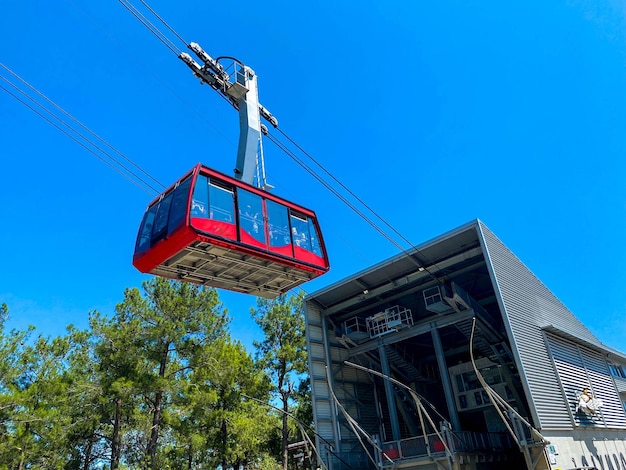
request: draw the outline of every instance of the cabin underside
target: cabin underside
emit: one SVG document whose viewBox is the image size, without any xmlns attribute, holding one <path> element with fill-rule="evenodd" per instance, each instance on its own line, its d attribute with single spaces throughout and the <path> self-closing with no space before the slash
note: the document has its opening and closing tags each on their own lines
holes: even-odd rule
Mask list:
<svg viewBox="0 0 626 470">
<path fill-rule="evenodd" d="M 150 271 L 151 274 L 248 294 L 268 298 L 273 298 L 316 277 L 316 273 L 283 264 L 210 243 L 209 241 L 197 240 Z"/>
</svg>

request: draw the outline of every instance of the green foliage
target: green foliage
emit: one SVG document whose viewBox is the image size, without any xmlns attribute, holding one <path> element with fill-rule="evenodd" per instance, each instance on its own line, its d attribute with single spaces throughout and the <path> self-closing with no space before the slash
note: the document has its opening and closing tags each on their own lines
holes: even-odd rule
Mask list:
<svg viewBox="0 0 626 470">
<path fill-rule="evenodd" d="M 264 332 L 265 337 L 263 341 L 253 343 L 257 349 L 257 359 L 259 363 L 271 376 L 273 380 L 273 391 L 281 403 L 281 442 L 279 459 L 282 463 L 282 468 L 286 470 L 288 461 L 287 446 L 291 436 L 295 436 L 295 423 L 290 423 L 288 418 L 297 397 L 296 391 L 307 367 L 307 357 L 305 331 L 305 323 L 303 311 L 303 298 L 304 294 L 301 290 L 298 294 L 290 295 L 283 295 L 271 300 L 261 298 L 257 299 L 257 308 L 251 310 L 252 317 Z"/>
<path fill-rule="evenodd" d="M 283 380 L 290 380 L 294 374 L 301 374 L 306 371 L 307 361 L 304 317 L 303 312 L 303 294 L 302 290 L 298 294 L 290 295 L 283 295 L 271 300 L 263 298 L 257 298 L 257 308 L 251 311 L 253 318 L 265 334 L 265 340 L 253 343 L 258 351 L 259 359 L 279 383 Z"/>
<path fill-rule="evenodd" d="M 291 314 L 301 306 L 300 297 L 281 297 L 275 302 L 259 301 L 259 317 L 265 336 L 255 357 L 229 335 L 229 315 L 215 290 L 180 282 L 154 278 L 142 284 L 143 289 L 129 288 L 110 316 L 94 311 L 89 314 L 89 329 L 82 331 L 69 326 L 65 335 L 55 338 L 36 337 L 34 328 L 4 332 L 10 309 L 4 304 L 0 305 L 0 469 L 53 469 L 63 470 L 176 468 L 277 470 L 282 459 L 280 452 L 285 419 L 270 406 L 274 392 L 284 397 L 285 391 L 297 411 L 294 383 L 302 377 L 306 360 L 302 321 Z"/>
<path fill-rule="evenodd" d="M 0 459 L 12 468 L 35 468 L 58 469 L 71 468 L 71 462 L 80 459 L 83 429 L 89 426 L 92 415 L 76 413 L 77 409 L 92 395 L 88 377 L 73 368 L 79 366 L 87 344 L 88 334 L 68 326 L 67 336 L 51 339 L 39 337 L 28 345 L 28 332 L 12 331 L 10 337 L 2 337 L 2 349 L 10 354 L 5 357 L 12 366 L 2 380 L 3 438 L 0 442 Z M 15 342 L 16 337 L 20 340 L 18 346 Z"/>
</svg>

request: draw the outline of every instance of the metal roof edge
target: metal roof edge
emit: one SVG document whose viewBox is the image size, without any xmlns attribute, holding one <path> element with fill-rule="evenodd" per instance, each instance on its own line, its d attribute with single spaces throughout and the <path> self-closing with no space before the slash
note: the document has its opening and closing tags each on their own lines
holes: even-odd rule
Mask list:
<svg viewBox="0 0 626 470">
<path fill-rule="evenodd" d="M 367 268 L 361 270 L 356 273 L 334 282 L 331 284 L 306 295 L 302 301 L 306 302 L 318 296 L 326 293 L 344 284 L 357 279 L 368 273 L 375 271 L 407 257 L 407 254 L 412 255 L 430 246 L 473 228 L 477 229 L 481 225 L 485 226 L 480 219 L 476 218 L 459 226 L 430 239 L 418 245 L 412 245 L 412 247 L 402 252 L 381 261 Z"/>
<path fill-rule="evenodd" d="M 574 333 L 556 325 L 551 324 L 540 328 L 543 330 L 555 334 L 560 337 L 572 341 L 584 344 L 586 346 L 599 352 L 618 357 L 623 361 L 626 361 L 626 353 L 624 353 L 608 346 L 598 340 L 597 342 L 592 342 Z"/>
</svg>

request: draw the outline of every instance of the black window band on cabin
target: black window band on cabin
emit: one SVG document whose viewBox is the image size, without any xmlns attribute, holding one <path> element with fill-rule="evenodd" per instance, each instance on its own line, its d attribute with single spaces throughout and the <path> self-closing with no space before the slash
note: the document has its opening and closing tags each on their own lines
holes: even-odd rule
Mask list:
<svg viewBox="0 0 626 470">
<path fill-rule="evenodd" d="M 191 185 L 191 176 L 182 181 L 174 191 L 173 199 L 170 207 L 167 234 L 170 235 L 182 227 L 185 223 L 187 214 L 189 194 Z"/>
<path fill-rule="evenodd" d="M 155 204 L 147 210 L 144 216 L 137 240 L 135 252 L 140 253 L 147 251 L 151 245 L 152 230 L 154 223 L 154 219 L 158 208 L 158 204 Z"/>
</svg>

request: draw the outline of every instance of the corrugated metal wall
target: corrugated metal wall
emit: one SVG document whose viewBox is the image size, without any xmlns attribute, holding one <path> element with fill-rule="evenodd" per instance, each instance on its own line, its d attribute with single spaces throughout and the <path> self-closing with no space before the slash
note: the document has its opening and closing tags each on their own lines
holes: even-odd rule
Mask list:
<svg viewBox="0 0 626 470">
<path fill-rule="evenodd" d="M 373 390 L 371 378 L 367 373 L 344 365 L 344 360 L 348 359 L 349 351 L 337 341 L 332 330 L 325 330 L 323 315 L 319 307 L 313 302 L 305 302 L 305 316 L 307 332 L 307 343 L 312 394 L 312 401 L 317 437 L 317 446 L 323 455 L 327 454 L 329 446 L 343 458 L 364 458 L 365 454 L 352 429 L 348 426 L 345 418 L 333 401 L 327 378 L 327 366 L 331 369 L 330 376 L 332 389 L 343 409 L 359 422 L 370 435 L 379 434 L 377 408 L 370 405 L 373 401 Z M 359 406 L 363 401 L 369 405 L 364 410 Z M 339 463 L 337 468 L 343 468 Z"/>
<path fill-rule="evenodd" d="M 570 409 L 557 378 L 553 363 L 544 338 L 542 328 L 552 325 L 565 330 L 593 343 L 598 343 L 597 339 L 536 277 L 498 238 L 481 223 L 477 226 L 481 234 L 488 264 L 494 278 L 494 289 L 499 295 L 500 308 L 505 312 L 505 324 L 514 342 L 512 347 L 519 365 L 526 393 L 534 407 L 536 424 L 540 429 L 563 430 L 572 429 L 573 425 L 570 414 Z"/>
<path fill-rule="evenodd" d="M 326 377 L 326 355 L 324 345 L 324 338 L 322 326 L 322 317 L 318 308 L 312 303 L 305 304 L 305 314 L 307 334 L 307 343 L 309 367 L 312 395 L 312 403 L 316 429 L 316 432 L 326 440 L 331 442 L 335 442 L 335 436 L 333 420 L 333 408 L 331 404 L 331 400 Z M 324 443 L 319 441 L 319 437 L 317 445 L 320 449 L 324 447 Z"/>
</svg>

